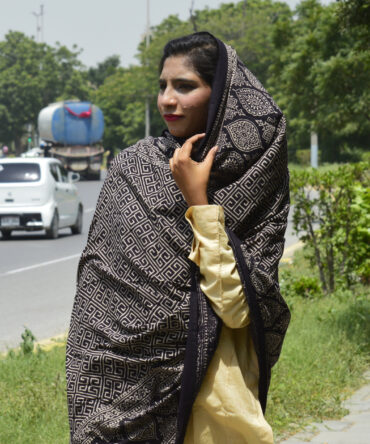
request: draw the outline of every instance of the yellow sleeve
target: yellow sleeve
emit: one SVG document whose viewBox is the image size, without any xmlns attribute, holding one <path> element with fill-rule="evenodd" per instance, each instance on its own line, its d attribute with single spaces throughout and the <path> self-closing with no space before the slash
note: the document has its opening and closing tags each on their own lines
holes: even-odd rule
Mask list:
<svg viewBox="0 0 370 444">
<path fill-rule="evenodd" d="M 244 294 L 232 249 L 228 243 L 228 238 L 225 231 L 224 214 L 222 207 L 215 205 L 191 206 L 184 215 L 192 228 L 194 235 L 191 252 L 188 258 L 200 267 L 201 279 L 200 286 L 202 290 L 209 299 L 215 312 L 223 321 L 225 325 L 231 328 L 241 328 L 249 324 L 249 308 Z"/>
</svg>

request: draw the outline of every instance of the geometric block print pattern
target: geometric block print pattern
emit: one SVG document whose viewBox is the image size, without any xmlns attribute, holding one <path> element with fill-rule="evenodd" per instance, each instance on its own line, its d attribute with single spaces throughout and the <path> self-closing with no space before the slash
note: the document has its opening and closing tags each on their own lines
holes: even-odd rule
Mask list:
<svg viewBox="0 0 370 444">
<path fill-rule="evenodd" d="M 192 230 L 184 218 L 187 206 L 172 177 L 168 162 L 178 143 L 168 134 L 157 138 L 149 137 L 122 151 L 115 159 L 102 189 L 89 233 L 87 245 L 79 263 L 78 282 L 67 345 L 67 388 L 72 444 L 125 443 L 136 442 L 175 444 L 177 435 L 177 414 L 188 330 L 190 307 L 191 267 L 188 258 L 192 240 Z M 211 202 L 224 206 L 226 225 L 242 240 L 242 251 L 256 291 L 259 308 L 265 327 L 266 359 L 271 367 L 278 358 L 289 317 L 277 283 L 277 266 L 282 253 L 289 204 L 285 122 L 280 110 L 255 77 L 249 72 L 230 47 L 226 47 L 227 55 L 226 84 L 207 144 L 203 148 L 202 159 L 216 142 L 220 148 L 214 163 L 209 193 Z M 216 323 L 205 307 L 205 300 L 200 300 L 199 323 L 208 318 L 198 339 L 196 371 L 199 384 L 212 354 Z"/>
</svg>

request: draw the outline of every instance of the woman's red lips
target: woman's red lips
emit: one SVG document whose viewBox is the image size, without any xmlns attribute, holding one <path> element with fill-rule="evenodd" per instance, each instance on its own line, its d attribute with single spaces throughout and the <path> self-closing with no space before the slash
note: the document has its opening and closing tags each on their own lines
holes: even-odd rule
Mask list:
<svg viewBox="0 0 370 444">
<path fill-rule="evenodd" d="M 181 115 L 169 114 L 164 114 L 164 116 L 163 116 L 166 121 L 175 121 L 181 118 L 182 117 Z"/>
</svg>

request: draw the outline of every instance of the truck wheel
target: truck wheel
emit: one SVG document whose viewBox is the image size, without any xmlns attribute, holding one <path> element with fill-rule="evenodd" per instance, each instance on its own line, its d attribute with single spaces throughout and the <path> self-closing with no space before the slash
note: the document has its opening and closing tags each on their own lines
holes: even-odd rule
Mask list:
<svg viewBox="0 0 370 444">
<path fill-rule="evenodd" d="M 58 212 L 56 211 L 55 210 L 54 215 L 51 224 L 50 228 L 46 229 L 46 238 L 51 239 L 57 239 L 58 237 L 59 223 Z"/>
<path fill-rule="evenodd" d="M 11 232 L 13 231 L 9 230 L 1 230 L 3 240 L 4 239 L 10 239 L 11 237 Z"/>
<path fill-rule="evenodd" d="M 82 230 L 83 220 L 83 211 L 81 206 L 79 206 L 77 217 L 75 224 L 71 226 L 71 230 L 72 234 L 81 234 Z"/>
</svg>

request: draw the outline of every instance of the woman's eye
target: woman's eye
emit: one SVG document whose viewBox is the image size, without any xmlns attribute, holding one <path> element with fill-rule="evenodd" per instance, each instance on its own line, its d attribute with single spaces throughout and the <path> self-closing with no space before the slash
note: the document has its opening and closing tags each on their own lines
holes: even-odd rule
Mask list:
<svg viewBox="0 0 370 444">
<path fill-rule="evenodd" d="M 186 91 L 184 92 L 190 91 L 194 89 L 194 86 L 190 84 L 179 84 L 177 88 L 180 91 Z"/>
</svg>

